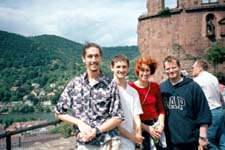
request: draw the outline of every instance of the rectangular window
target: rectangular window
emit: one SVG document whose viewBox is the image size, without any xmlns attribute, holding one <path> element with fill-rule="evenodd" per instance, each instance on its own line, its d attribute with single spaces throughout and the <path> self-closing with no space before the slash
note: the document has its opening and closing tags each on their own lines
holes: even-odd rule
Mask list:
<svg viewBox="0 0 225 150">
<path fill-rule="evenodd" d="M 178 6 L 178 1 L 176 0 L 164 0 L 164 8 L 168 8 L 172 9 L 173 8 L 177 8 Z"/>
<path fill-rule="evenodd" d="M 202 0 L 202 2 L 203 4 L 216 3 L 219 1 L 217 0 Z"/>
</svg>

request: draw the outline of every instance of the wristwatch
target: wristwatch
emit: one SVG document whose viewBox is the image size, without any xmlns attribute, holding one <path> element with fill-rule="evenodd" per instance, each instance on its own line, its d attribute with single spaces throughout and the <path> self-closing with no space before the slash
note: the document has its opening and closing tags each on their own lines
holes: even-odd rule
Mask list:
<svg viewBox="0 0 225 150">
<path fill-rule="evenodd" d="M 98 127 L 95 127 L 96 133 L 96 135 L 100 135 L 101 133 L 101 132 Z"/>
<path fill-rule="evenodd" d="M 200 139 L 203 141 L 207 141 L 209 139 L 207 137 L 199 136 L 199 140 Z"/>
</svg>

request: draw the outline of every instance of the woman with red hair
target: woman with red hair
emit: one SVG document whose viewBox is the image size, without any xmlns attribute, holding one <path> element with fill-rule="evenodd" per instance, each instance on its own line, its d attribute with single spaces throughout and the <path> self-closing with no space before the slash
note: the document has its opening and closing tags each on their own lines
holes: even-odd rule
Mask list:
<svg viewBox="0 0 225 150">
<path fill-rule="evenodd" d="M 135 73 L 138 79 L 134 82 L 130 82 L 129 84 L 138 91 L 140 100 L 142 106 L 143 112 L 140 116 L 142 122 L 141 127 L 142 125 L 142 135 L 145 139 L 144 138 L 143 144 L 144 150 L 152 150 L 156 148 L 152 142 L 153 141 L 159 141 L 160 138 L 163 132 L 164 128 L 165 113 L 162 101 L 159 84 L 155 82 L 149 81 L 150 76 L 154 74 L 156 70 L 157 66 L 157 63 L 149 56 L 144 56 L 142 57 L 141 57 L 136 60 L 135 69 Z M 157 121 L 157 125 L 156 127 L 156 123 Z"/>
</svg>

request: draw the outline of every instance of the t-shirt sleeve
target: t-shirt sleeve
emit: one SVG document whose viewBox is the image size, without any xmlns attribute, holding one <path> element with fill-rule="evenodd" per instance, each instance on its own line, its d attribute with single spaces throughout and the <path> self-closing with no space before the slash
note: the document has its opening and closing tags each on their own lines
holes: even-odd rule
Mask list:
<svg viewBox="0 0 225 150">
<path fill-rule="evenodd" d="M 196 85 L 195 91 L 192 92 L 194 97 L 193 99 L 195 103 L 195 105 L 193 106 L 195 106 L 194 110 L 196 115 L 196 121 L 199 125 L 203 124 L 207 124 L 210 125 L 212 121 L 212 115 L 206 98 L 204 93 L 201 88 L 197 83 L 195 83 Z"/>
<path fill-rule="evenodd" d="M 138 93 L 135 89 L 133 93 L 134 95 L 134 115 L 138 115 L 143 114 L 143 112 L 140 101 Z"/>
<path fill-rule="evenodd" d="M 69 107 L 70 109 L 71 103 L 71 97 L 70 95 L 72 88 L 73 85 L 71 81 L 64 90 L 61 95 L 56 105 L 55 109 L 55 113 L 58 114 L 62 114 L 68 111 L 67 110 Z"/>
</svg>

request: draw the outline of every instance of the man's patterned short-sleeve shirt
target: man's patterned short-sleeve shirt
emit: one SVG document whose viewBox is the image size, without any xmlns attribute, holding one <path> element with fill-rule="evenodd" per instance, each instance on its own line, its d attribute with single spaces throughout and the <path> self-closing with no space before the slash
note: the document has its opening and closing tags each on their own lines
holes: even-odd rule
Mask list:
<svg viewBox="0 0 225 150">
<path fill-rule="evenodd" d="M 101 124 L 107 120 L 113 117 L 123 118 L 123 114 L 120 101 L 119 94 L 116 83 L 112 81 L 107 77 L 103 74 L 101 74 L 99 80 L 95 85 L 91 86 L 87 78 L 87 74 L 86 73 L 78 77 L 76 77 L 70 81 L 65 89 L 62 94 L 58 102 L 55 110 L 57 114 L 61 114 L 66 113 L 67 109 L 72 108 L 73 112 L 73 116 L 80 119 L 92 127 L 95 127 Z M 118 132 L 117 128 L 112 130 L 104 133 L 94 139 L 90 142 L 84 144 L 90 144 L 97 145 L 102 144 L 111 139 L 118 138 Z M 79 132 L 78 128 L 75 128 L 75 135 Z M 78 143 L 79 145 L 79 140 Z"/>
</svg>

